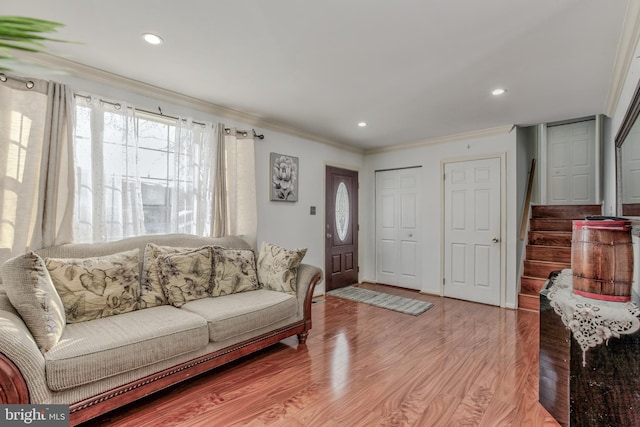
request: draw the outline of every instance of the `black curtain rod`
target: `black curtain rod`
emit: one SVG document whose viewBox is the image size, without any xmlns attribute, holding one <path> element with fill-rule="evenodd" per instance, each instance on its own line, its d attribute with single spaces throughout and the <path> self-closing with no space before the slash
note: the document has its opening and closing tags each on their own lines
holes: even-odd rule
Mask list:
<svg viewBox="0 0 640 427">
<path fill-rule="evenodd" d="M 257 134 L 255 130 L 256 129 L 252 129 L 252 133 L 254 138 L 257 138 L 263 140 L 265 135 L 261 134 Z M 240 136 L 247 137 L 248 135 L 248 131 L 240 130 L 236 130 L 236 133 L 242 135 Z M 230 134 L 232 130 L 231 128 L 225 128 L 224 130 L 226 134 Z"/>
<path fill-rule="evenodd" d="M 161 107 L 158 107 L 159 112 L 156 112 L 138 108 L 130 107 L 136 111 L 139 111 L 144 113 L 158 116 L 168 118 L 175 120 L 180 120 L 180 118 L 175 116 L 167 115 L 162 112 Z M 107 101 L 107 100 L 100 99 L 100 102 L 108 104 L 113 106 L 117 109 L 121 109 L 121 104 L 116 102 Z M 252 128 L 253 138 L 264 139 L 264 134 L 257 134 Z M 88 95 L 84 95 L 76 93 L 75 92 L 74 96 L 78 96 L 86 99 L 90 101 L 92 96 Z M 240 130 L 236 130 L 237 133 L 244 137 L 248 137 L 248 131 Z M 193 121 L 192 123 L 203 126 L 203 128 L 207 124 L 201 122 Z M 225 128 L 224 130 L 226 134 L 230 134 L 232 130 L 231 128 Z"/>
</svg>

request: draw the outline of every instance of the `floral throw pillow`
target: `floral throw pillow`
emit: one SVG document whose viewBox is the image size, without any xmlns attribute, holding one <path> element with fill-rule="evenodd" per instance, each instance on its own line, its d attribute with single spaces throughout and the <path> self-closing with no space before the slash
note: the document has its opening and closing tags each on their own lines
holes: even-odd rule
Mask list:
<svg viewBox="0 0 640 427">
<path fill-rule="evenodd" d="M 141 308 L 148 308 L 156 306 L 169 304 L 163 290 L 160 279 L 157 260 L 160 255 L 170 253 L 183 252 L 193 250 L 193 248 L 179 248 L 160 246 L 150 243 L 148 243 L 145 248 L 143 260 L 143 265 L 141 281 L 141 293 L 140 302 Z"/>
<path fill-rule="evenodd" d="M 76 323 L 133 311 L 137 309 L 140 290 L 139 273 L 139 250 L 136 249 L 111 255 L 91 258 L 79 259 L 46 258 L 45 263 L 55 287 L 61 299 L 65 309 L 67 323 Z"/>
<path fill-rule="evenodd" d="M 259 285 L 257 277 L 255 255 L 252 250 L 247 250 L 227 249 L 220 247 L 213 247 L 213 262 L 214 268 L 213 287 L 210 295 L 214 297 L 259 289 Z"/>
<path fill-rule="evenodd" d="M 5 263 L 2 269 L 2 276 L 7 295 L 9 299 L 24 321 L 34 338 L 41 351 L 45 352 L 52 348 L 59 340 L 63 332 L 66 321 L 64 306 L 53 284 L 44 262 L 35 252 L 30 252 L 24 255 L 12 258 Z"/>
<path fill-rule="evenodd" d="M 297 286 L 297 271 L 307 251 L 307 248 L 290 250 L 268 243 L 263 243 L 259 255 L 257 263 L 257 272 L 259 283 L 262 288 L 283 292 L 296 296 Z"/>
<path fill-rule="evenodd" d="M 202 298 L 209 296 L 209 291 L 211 286 L 212 266 L 212 250 L 210 246 L 206 246 L 201 248 L 184 252 L 160 255 L 157 259 L 158 268 L 160 280 L 169 303 L 179 308 L 187 302 Z"/>
<path fill-rule="evenodd" d="M 152 243 L 148 243 L 145 248 L 141 282 L 141 293 L 140 302 L 141 308 L 148 308 L 156 306 L 169 304 L 160 279 L 157 260 L 159 256 L 167 254 L 190 252 L 197 248 L 159 246 Z"/>
</svg>

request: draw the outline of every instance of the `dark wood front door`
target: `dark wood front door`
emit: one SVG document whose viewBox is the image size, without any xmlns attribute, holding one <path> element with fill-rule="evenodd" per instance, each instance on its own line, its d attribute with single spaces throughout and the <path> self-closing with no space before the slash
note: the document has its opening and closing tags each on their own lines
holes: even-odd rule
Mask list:
<svg viewBox="0 0 640 427">
<path fill-rule="evenodd" d="M 358 282 L 358 172 L 334 167 L 326 166 L 326 189 L 325 208 L 326 216 L 325 261 L 325 275 L 326 291 L 347 286 Z"/>
</svg>

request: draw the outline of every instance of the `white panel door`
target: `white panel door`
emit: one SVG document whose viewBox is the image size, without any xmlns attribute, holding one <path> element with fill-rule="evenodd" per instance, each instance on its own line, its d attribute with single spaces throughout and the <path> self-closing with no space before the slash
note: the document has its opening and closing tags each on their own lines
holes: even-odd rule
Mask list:
<svg viewBox="0 0 640 427">
<path fill-rule="evenodd" d="M 444 194 L 445 198 L 444 219 L 444 296 L 500 306 L 501 276 L 500 252 L 501 210 L 501 162 L 499 158 L 484 159 L 449 163 L 445 163 L 445 173 Z"/>
<path fill-rule="evenodd" d="M 385 171 L 381 172 L 376 172 L 376 281 L 380 283 L 391 284 L 397 284 L 398 260 L 397 256 L 399 241 L 398 243 L 399 228 L 398 207 L 399 193 L 398 195 L 399 177 L 396 171 Z"/>
<path fill-rule="evenodd" d="M 635 204 L 640 203 L 640 119 L 636 121 L 622 146 L 621 167 L 621 172 L 623 183 L 622 203 L 627 204 Z"/>
<path fill-rule="evenodd" d="M 376 172 L 376 282 L 413 289 L 420 289 L 420 274 L 419 209 L 419 168 L 405 169 Z"/>
<path fill-rule="evenodd" d="M 548 203 L 564 205 L 577 204 L 591 204 L 596 203 L 595 198 L 596 179 L 595 168 L 595 120 L 547 127 L 547 193 Z"/>
</svg>

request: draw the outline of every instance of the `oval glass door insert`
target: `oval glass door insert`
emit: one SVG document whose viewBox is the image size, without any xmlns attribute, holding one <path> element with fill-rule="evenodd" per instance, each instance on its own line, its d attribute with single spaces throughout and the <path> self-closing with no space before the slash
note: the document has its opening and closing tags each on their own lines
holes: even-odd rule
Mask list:
<svg viewBox="0 0 640 427">
<path fill-rule="evenodd" d="M 349 196 L 346 185 L 342 181 L 338 186 L 336 193 L 335 210 L 335 220 L 337 232 L 340 241 L 344 241 L 346 238 L 349 226 Z"/>
</svg>

